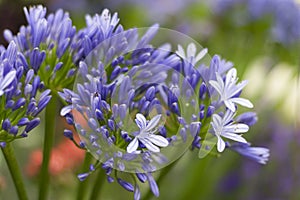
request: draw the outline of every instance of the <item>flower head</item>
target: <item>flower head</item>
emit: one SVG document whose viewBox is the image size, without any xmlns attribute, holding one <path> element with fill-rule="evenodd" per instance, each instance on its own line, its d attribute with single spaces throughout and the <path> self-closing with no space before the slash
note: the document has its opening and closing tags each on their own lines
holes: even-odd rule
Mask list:
<svg viewBox="0 0 300 200">
<path fill-rule="evenodd" d="M 43 90 L 44 84 L 37 75 L 35 75 L 32 69 L 27 71 L 24 70 L 24 62 L 27 64 L 22 53 L 17 51 L 17 46 L 12 40 L 6 49 L 2 50 L 0 58 L 0 108 L 1 112 L 0 117 L 0 142 L 9 142 L 15 139 L 26 137 L 30 131 L 39 125 L 40 121 L 38 114 L 44 109 L 51 99 L 50 90 Z M 38 94 L 40 90 L 42 94 Z"/>
<path fill-rule="evenodd" d="M 228 108 L 233 112 L 237 111 L 236 110 L 235 104 L 239 104 L 246 107 L 251 108 L 253 107 L 253 104 L 248 100 L 243 98 L 237 97 L 236 97 L 246 85 L 248 81 L 242 81 L 241 83 L 237 84 L 236 85 L 237 79 L 237 72 L 235 68 L 231 68 L 226 75 L 225 84 L 221 76 L 217 73 L 216 74 L 217 81 L 213 80 L 210 80 L 209 82 L 219 94 L 220 96 L 220 101 L 224 103 L 227 108 Z"/>
<path fill-rule="evenodd" d="M 217 144 L 217 148 L 219 152 L 223 152 L 226 146 L 224 141 L 222 137 L 243 143 L 247 143 L 247 141 L 238 133 L 244 133 L 248 131 L 249 129 L 248 125 L 240 123 L 237 123 L 237 124 L 232 121 L 234 116 L 234 113 L 229 110 L 228 109 L 223 117 L 223 119 L 220 115 L 216 114 L 213 114 L 211 124 L 213 129 L 213 133 L 214 133 L 218 140 Z"/>
<path fill-rule="evenodd" d="M 134 138 L 127 147 L 127 152 L 129 153 L 136 152 L 136 151 L 138 147 L 138 142 L 140 142 L 149 150 L 153 152 L 160 152 L 160 150 L 157 146 L 162 147 L 166 147 L 169 143 L 167 139 L 162 136 L 153 134 L 157 131 L 157 126 L 161 117 L 161 115 L 154 116 L 148 123 L 146 119 L 142 114 L 138 113 L 137 115 L 136 113 L 136 120 L 135 118 L 136 123 L 140 129 L 139 133 Z"/>
</svg>

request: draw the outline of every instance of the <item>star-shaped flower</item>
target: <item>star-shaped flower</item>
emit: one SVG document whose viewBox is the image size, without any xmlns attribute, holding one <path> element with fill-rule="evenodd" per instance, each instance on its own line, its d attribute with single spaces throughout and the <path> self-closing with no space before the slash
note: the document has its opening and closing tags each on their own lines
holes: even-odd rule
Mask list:
<svg viewBox="0 0 300 200">
<path fill-rule="evenodd" d="M 236 110 L 235 103 L 252 109 L 253 105 L 249 100 L 243 98 L 237 97 L 233 97 L 236 95 L 246 86 L 247 82 L 248 81 L 242 81 L 241 83 L 237 84 L 236 83 L 238 79 L 237 78 L 237 72 L 235 68 L 230 69 L 226 75 L 225 84 L 221 76 L 217 73 L 216 74 L 217 81 L 212 80 L 208 82 L 216 89 L 216 90 L 220 95 L 220 101 L 223 101 L 226 107 L 230 109 L 233 112 L 237 111 Z"/>
<path fill-rule="evenodd" d="M 206 55 L 208 50 L 206 48 L 202 49 L 196 56 L 197 50 L 196 45 L 194 43 L 190 43 L 187 48 L 187 49 L 186 53 L 185 51 L 181 45 L 178 45 L 178 50 L 176 52 L 178 55 L 193 65 L 194 65 Z"/>
<path fill-rule="evenodd" d="M 218 140 L 217 143 L 217 149 L 219 152 L 223 152 L 225 148 L 225 143 L 223 139 L 221 138 L 223 137 L 239 142 L 243 143 L 247 143 L 247 141 L 239 134 L 235 134 L 238 133 L 244 133 L 248 131 L 249 129 L 248 125 L 240 123 L 235 124 L 233 123 L 233 119 L 234 113 L 229 110 L 227 110 L 223 118 L 219 115 L 217 114 L 213 114 L 212 117 L 212 121 L 211 123 L 214 133 Z"/>
<path fill-rule="evenodd" d="M 169 143 L 167 139 L 162 136 L 153 134 L 158 130 L 156 128 L 158 124 L 161 117 L 161 115 L 154 116 L 148 123 L 145 117 L 141 114 L 137 112 L 135 121 L 140 130 L 138 134 L 135 137 L 129 144 L 127 147 L 127 151 L 128 153 L 132 153 L 137 152 L 137 150 L 139 146 L 139 142 L 141 142 L 149 151 L 156 152 L 160 152 L 160 148 L 158 147 L 167 147 Z"/>
</svg>

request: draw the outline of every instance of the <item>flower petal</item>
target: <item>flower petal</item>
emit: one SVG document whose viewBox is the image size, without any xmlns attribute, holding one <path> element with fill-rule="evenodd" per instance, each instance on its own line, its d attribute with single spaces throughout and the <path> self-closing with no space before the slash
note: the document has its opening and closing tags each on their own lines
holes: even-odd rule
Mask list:
<svg viewBox="0 0 300 200">
<path fill-rule="evenodd" d="M 225 148 L 225 143 L 222 138 L 218 136 L 217 149 L 219 152 L 223 152 Z"/>
<path fill-rule="evenodd" d="M 135 121 L 136 123 L 140 129 L 144 129 L 146 127 L 147 121 L 145 117 L 143 117 L 145 116 L 139 113 L 138 114 L 137 112 Z"/>
<path fill-rule="evenodd" d="M 138 146 L 138 141 L 136 137 L 129 143 L 129 145 L 127 147 L 127 152 L 130 153 L 131 153 L 137 150 Z"/>
<path fill-rule="evenodd" d="M 161 115 L 156 115 L 158 116 L 153 117 L 147 125 L 145 129 L 144 130 L 148 132 L 155 128 L 158 124 L 161 117 Z"/>
<path fill-rule="evenodd" d="M 248 131 L 249 130 L 249 126 L 245 124 L 239 123 L 240 124 L 235 124 L 227 126 L 226 125 L 226 129 L 227 129 L 235 133 L 244 133 Z"/>
<path fill-rule="evenodd" d="M 11 85 L 11 83 L 14 79 L 16 76 L 16 71 L 10 71 L 3 79 L 0 84 L 0 90 L 4 90 L 10 83 Z"/>
<path fill-rule="evenodd" d="M 226 75 L 225 86 L 227 88 L 228 88 L 232 85 L 236 83 L 237 71 L 235 68 L 233 68 L 229 70 Z"/>
<path fill-rule="evenodd" d="M 240 135 L 233 133 L 227 132 L 223 132 L 222 135 L 223 137 L 239 142 L 243 143 L 247 143 L 247 141 Z"/>
<path fill-rule="evenodd" d="M 160 148 L 159 148 L 151 143 L 147 138 L 140 138 L 140 140 L 146 147 L 149 151 L 156 152 L 160 152 Z"/>
<path fill-rule="evenodd" d="M 232 98 L 231 101 L 233 102 L 241 105 L 248 108 L 253 108 L 253 104 L 248 100 L 243 98 Z"/>
<path fill-rule="evenodd" d="M 167 147 L 169 144 L 168 140 L 162 136 L 158 135 L 150 134 L 147 138 L 149 141 L 158 146 L 163 147 Z"/>
<path fill-rule="evenodd" d="M 222 89 L 218 82 L 213 80 L 210 80 L 209 82 L 212 87 L 221 95 L 222 95 L 223 91 L 222 93 Z"/>
<path fill-rule="evenodd" d="M 236 110 L 235 104 L 232 102 L 232 99 L 228 99 L 230 100 L 225 100 L 224 102 L 225 106 L 233 112 L 237 111 Z"/>
</svg>

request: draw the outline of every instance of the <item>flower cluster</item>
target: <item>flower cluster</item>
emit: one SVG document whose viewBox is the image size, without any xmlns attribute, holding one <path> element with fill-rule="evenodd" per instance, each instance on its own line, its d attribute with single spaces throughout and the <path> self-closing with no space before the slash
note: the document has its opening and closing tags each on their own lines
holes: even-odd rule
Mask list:
<svg viewBox="0 0 300 200">
<path fill-rule="evenodd" d="M 235 117 L 239 110 L 239 105 L 249 108 L 254 107 L 250 101 L 240 97 L 241 93 L 247 82 L 237 83 L 237 72 L 231 63 L 221 59 L 216 54 L 211 60 L 208 67 L 204 61 L 207 56 L 207 49 L 200 49 L 196 44 L 189 42 L 186 46 L 179 44 L 177 50 L 170 44 L 165 42 L 156 47 L 152 42 L 159 33 L 159 26 L 156 24 L 147 29 L 134 29 L 124 30 L 116 13 L 112 15 L 105 8 L 100 15 L 86 17 L 87 27 L 77 31 L 67 13 L 61 10 L 46 16 L 46 8 L 39 6 L 28 9 L 24 9 L 29 26 L 22 26 L 19 33 L 15 36 L 7 29 L 4 35 L 10 43 L 7 49 L 1 49 L 0 81 L 0 108 L 5 111 L 0 114 L 1 127 L 0 132 L 1 141 L 9 141 L 15 138 L 27 136 L 28 132 L 38 125 L 40 121 L 37 116 L 49 102 L 52 97 L 48 94 L 57 92 L 66 105 L 60 112 L 67 122 L 77 130 L 81 140 L 77 145 L 71 130 L 66 129 L 63 134 L 73 141 L 77 146 L 90 152 L 98 161 L 95 165 L 91 165 L 89 172 L 77 175 L 80 180 L 84 180 L 96 169 L 101 167 L 106 173 L 108 182 L 117 181 L 123 188 L 134 193 L 134 199 L 140 199 L 139 184 L 147 182 L 154 195 L 159 197 L 159 190 L 152 173 L 166 166 L 180 157 L 188 149 L 199 149 L 199 156 L 216 150 L 212 147 L 217 144 L 217 153 L 223 152 L 225 148 L 231 149 L 262 164 L 266 163 L 269 154 L 266 148 L 251 147 L 243 136 L 256 121 L 256 115 L 248 112 Z M 129 181 L 121 175 L 127 172 L 132 173 Z M 236 142 L 230 144 L 229 139 Z M 75 80 L 75 73 L 79 74 Z"/>
<path fill-rule="evenodd" d="M 23 54 L 19 52 L 15 43 L 12 41 L 6 49 L 3 48 L 0 53 L 0 108 L 1 112 L 0 117 L 0 141 L 3 146 L 7 142 L 13 141 L 14 139 L 26 137 L 30 131 L 40 124 L 40 120 L 38 115 L 47 105 L 51 98 L 50 90 L 44 90 L 44 83 L 40 80 L 39 76 L 35 75 L 33 70 L 28 68 L 28 64 Z M 38 91 L 44 91 L 40 93 L 40 95 Z"/>
</svg>

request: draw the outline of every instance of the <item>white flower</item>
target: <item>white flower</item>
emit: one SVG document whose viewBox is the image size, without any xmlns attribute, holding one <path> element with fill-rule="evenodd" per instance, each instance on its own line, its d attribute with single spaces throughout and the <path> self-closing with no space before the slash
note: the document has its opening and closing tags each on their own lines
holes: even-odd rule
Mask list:
<svg viewBox="0 0 300 200">
<path fill-rule="evenodd" d="M 243 98 L 237 97 L 233 97 L 237 94 L 246 86 L 247 82 L 248 81 L 242 81 L 241 83 L 237 84 L 236 83 L 238 79 L 237 78 L 237 72 L 235 68 L 233 68 L 227 72 L 225 83 L 224 82 L 221 76 L 217 73 L 216 74 L 217 81 L 211 80 L 209 82 L 216 90 L 220 95 L 220 101 L 223 101 L 226 107 L 230 109 L 232 112 L 236 112 L 235 103 L 247 107 L 252 109 L 253 105 L 249 100 Z"/>
<path fill-rule="evenodd" d="M 248 143 L 247 142 L 240 134 L 235 134 L 238 133 L 244 133 L 248 131 L 249 129 L 248 125 L 240 123 L 234 124 L 232 120 L 234 115 L 234 113 L 229 110 L 227 110 L 223 118 L 217 114 L 213 114 L 211 123 L 214 133 L 218 139 L 217 144 L 217 149 L 219 152 L 223 152 L 225 148 L 225 143 L 223 139 L 220 137 L 224 137 L 238 142 L 244 143 Z"/>
<path fill-rule="evenodd" d="M 167 139 L 162 136 L 153 134 L 157 131 L 156 128 L 158 124 L 161 117 L 161 115 L 154 116 L 148 123 L 145 117 L 141 114 L 137 112 L 135 121 L 140 130 L 139 132 L 127 147 L 127 152 L 130 153 L 136 153 L 140 142 L 150 151 L 155 152 L 160 152 L 160 148 L 158 147 L 164 147 L 168 146 L 169 143 Z"/>
<path fill-rule="evenodd" d="M 200 60 L 207 54 L 207 48 L 202 49 L 196 56 L 197 49 L 195 44 L 194 43 L 190 43 L 187 48 L 187 51 L 185 55 L 185 51 L 181 45 L 178 45 L 178 50 L 176 52 L 178 55 L 184 59 L 185 59 L 193 65 L 194 65 Z"/>
<path fill-rule="evenodd" d="M 1 97 L 4 93 L 6 88 L 12 83 L 16 76 L 16 72 L 17 71 L 13 70 L 9 72 L 4 76 L 4 71 L 3 66 L 0 66 L 0 95 Z"/>
</svg>

